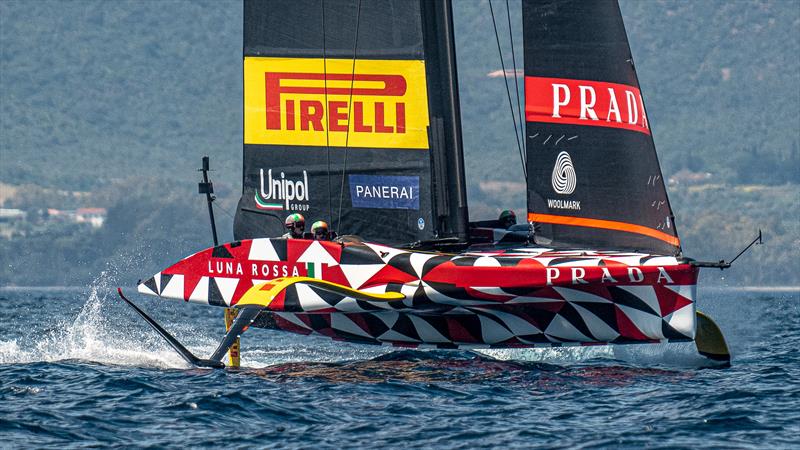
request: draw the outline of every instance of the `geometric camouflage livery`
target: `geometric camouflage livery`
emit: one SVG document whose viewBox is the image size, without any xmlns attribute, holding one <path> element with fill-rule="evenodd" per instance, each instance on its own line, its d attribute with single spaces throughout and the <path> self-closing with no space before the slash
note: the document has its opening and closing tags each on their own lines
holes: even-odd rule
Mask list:
<svg viewBox="0 0 800 450">
<path fill-rule="evenodd" d="M 457 255 L 408 251 L 374 244 L 275 239 L 257 239 L 239 241 L 210 248 L 190 256 L 138 285 L 140 293 L 218 306 L 233 306 L 253 285 L 284 277 L 312 277 L 370 293 L 401 292 L 406 298 L 392 301 L 367 301 L 332 292 L 315 285 L 297 283 L 284 290 L 258 316 L 252 326 L 300 333 L 323 335 L 337 340 L 408 347 L 471 348 L 533 347 L 688 341 L 695 339 L 695 294 L 698 269 L 671 257 L 636 253 L 585 251 L 556 251 L 544 248 L 525 248 L 461 253 Z"/>
</svg>

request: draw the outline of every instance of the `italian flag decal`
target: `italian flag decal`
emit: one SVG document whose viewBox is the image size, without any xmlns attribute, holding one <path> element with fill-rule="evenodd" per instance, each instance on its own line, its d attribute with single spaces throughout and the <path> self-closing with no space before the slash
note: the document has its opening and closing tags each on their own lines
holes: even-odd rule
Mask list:
<svg viewBox="0 0 800 450">
<path fill-rule="evenodd" d="M 256 192 L 255 197 L 256 208 L 263 210 L 282 210 L 284 206 L 280 203 L 269 203 L 262 199 Z"/>
<path fill-rule="evenodd" d="M 313 278 L 319 279 L 323 279 L 323 268 L 324 264 L 316 262 L 315 263 L 309 262 L 305 264 L 308 277 Z"/>
</svg>

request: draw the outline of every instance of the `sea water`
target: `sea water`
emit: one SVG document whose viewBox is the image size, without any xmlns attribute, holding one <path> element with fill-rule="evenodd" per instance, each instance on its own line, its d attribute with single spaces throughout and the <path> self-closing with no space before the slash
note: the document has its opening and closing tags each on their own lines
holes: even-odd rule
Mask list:
<svg viewBox="0 0 800 450">
<path fill-rule="evenodd" d="M 732 368 L 708 369 L 689 344 L 495 351 L 482 354 L 462 351 L 417 351 L 350 344 L 268 330 L 250 330 L 243 336 L 242 371 L 190 369 L 149 327 L 116 297 L 113 278 L 105 275 L 88 288 L 0 289 L 0 447 L 53 448 L 96 446 L 138 447 L 427 448 L 584 448 L 653 447 L 784 448 L 800 446 L 800 295 L 795 291 L 750 292 L 739 289 L 700 289 L 699 307 L 714 318 L 726 334 L 733 354 Z M 222 310 L 134 295 L 134 299 L 194 352 L 205 357 L 212 352 L 224 330 Z"/>
</svg>

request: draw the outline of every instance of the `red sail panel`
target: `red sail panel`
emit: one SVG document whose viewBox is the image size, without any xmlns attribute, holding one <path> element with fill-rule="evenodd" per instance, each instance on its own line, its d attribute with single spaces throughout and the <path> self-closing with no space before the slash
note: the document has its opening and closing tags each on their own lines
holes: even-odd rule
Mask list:
<svg viewBox="0 0 800 450">
<path fill-rule="evenodd" d="M 594 81 L 539 77 L 530 77 L 525 78 L 525 110 L 527 122 L 557 123 L 618 128 L 641 132 L 649 135 L 650 131 L 640 91 L 637 87 L 616 83 L 598 82 Z"/>
</svg>

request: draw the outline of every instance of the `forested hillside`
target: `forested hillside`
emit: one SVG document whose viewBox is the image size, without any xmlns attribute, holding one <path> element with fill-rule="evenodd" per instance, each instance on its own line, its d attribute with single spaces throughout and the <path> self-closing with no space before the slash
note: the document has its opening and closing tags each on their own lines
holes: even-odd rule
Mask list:
<svg viewBox="0 0 800 450">
<path fill-rule="evenodd" d="M 241 4 L 236 2 L 114 1 L 14 1 L 0 1 L 0 81 L 2 85 L 0 116 L 2 159 L 0 181 L 13 184 L 29 183 L 74 190 L 102 189 L 115 180 L 132 176 L 190 176 L 203 152 L 227 156 L 215 159 L 216 166 L 224 165 L 226 177 L 234 178 L 240 168 L 241 124 Z"/>
<path fill-rule="evenodd" d="M 45 230 L 12 240 L 0 238 L 0 284 L 84 284 L 107 266 L 141 277 L 208 243 L 208 226 L 201 198 L 195 194 L 200 155 L 210 154 L 224 210 L 233 207 L 241 176 L 242 105 L 241 58 L 242 8 L 238 1 L 41 1 L 0 0 L 0 181 L 4 206 L 30 210 L 97 205 L 108 209 L 108 225 L 100 230 Z M 731 256 L 762 226 L 768 242 L 751 260 L 758 268 L 745 267 L 726 275 L 738 283 L 799 284 L 800 226 L 800 3 L 793 1 L 620 1 L 665 178 L 679 173 L 700 174 L 702 181 L 679 181 L 669 188 L 686 252 L 692 256 L 715 259 Z M 524 211 L 523 177 L 503 78 L 488 76 L 501 68 L 487 0 L 455 1 L 456 38 L 470 206 L 473 218 L 483 218 L 509 206 Z M 507 69 L 512 66 L 504 1 L 493 2 Z M 518 68 L 522 65 L 519 1 L 510 2 Z M 229 232 L 229 218 L 223 214 L 220 228 Z M 81 195 L 54 194 L 60 191 L 83 191 Z"/>
<path fill-rule="evenodd" d="M 668 177 L 682 169 L 711 173 L 713 183 L 778 184 L 800 183 L 800 3 L 789 1 L 760 2 L 730 1 L 623 1 L 621 5 L 636 66 L 664 173 Z M 475 158 L 467 164 L 478 179 L 496 179 L 500 176 L 522 177 L 503 78 L 488 78 L 486 74 L 501 68 L 488 3 L 484 2 L 458 2 L 455 12 L 459 54 L 462 111 L 465 125 L 465 141 Z M 504 2 L 494 2 L 507 71 L 512 67 Z M 521 25 L 518 16 L 512 22 L 515 31 L 516 57 L 521 58 Z"/>
</svg>

